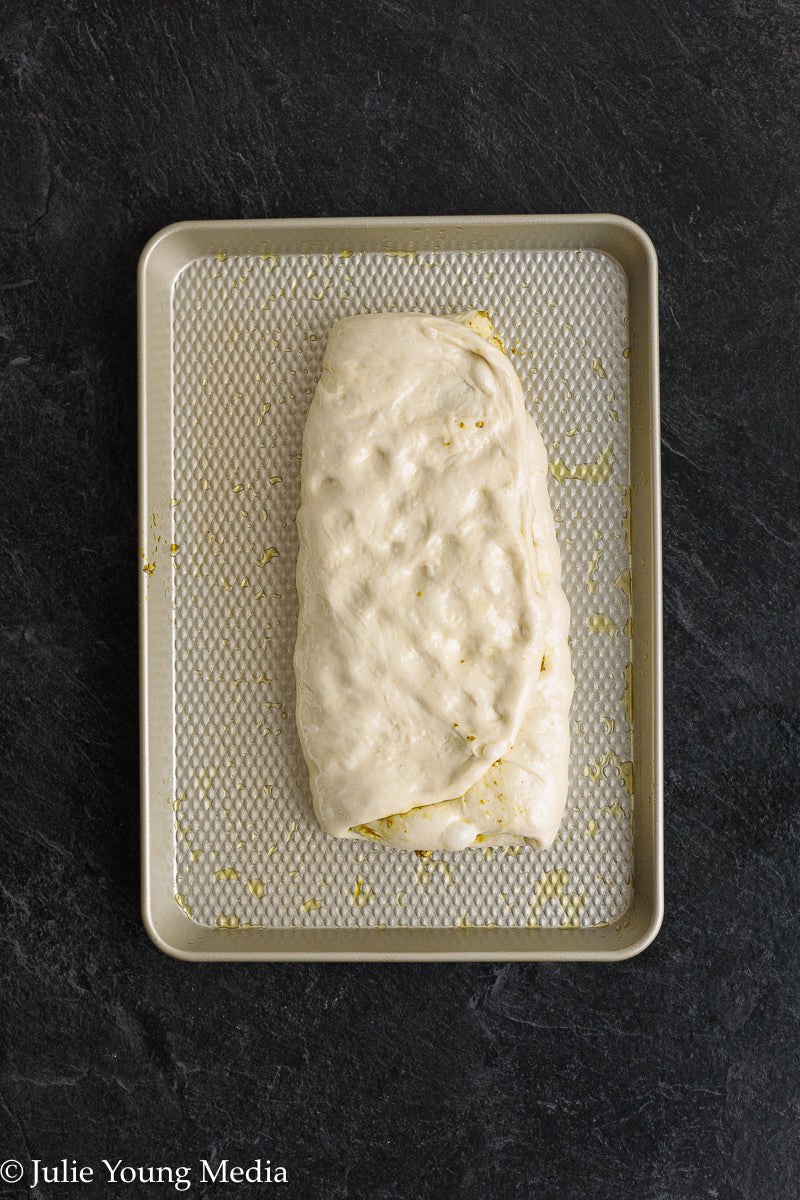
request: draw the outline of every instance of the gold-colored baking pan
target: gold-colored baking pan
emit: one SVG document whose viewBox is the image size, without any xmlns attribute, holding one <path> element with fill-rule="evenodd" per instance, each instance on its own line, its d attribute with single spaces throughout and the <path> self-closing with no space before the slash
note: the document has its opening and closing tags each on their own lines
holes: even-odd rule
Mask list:
<svg viewBox="0 0 800 1200">
<path fill-rule="evenodd" d="M 189 222 L 166 227 L 146 245 L 139 267 L 140 584 L 143 916 L 149 935 L 163 951 L 187 959 L 622 959 L 643 950 L 658 930 L 662 912 L 661 578 L 656 255 L 642 229 L 618 216 L 590 215 Z M 514 848 L 437 854 L 426 860 L 374 844 L 331 840 L 316 827 L 293 718 L 292 656 L 297 600 L 294 585 L 300 442 L 328 331 L 335 320 L 355 312 L 414 309 L 443 313 L 488 309 L 519 376 L 550 456 L 550 487 L 572 615 L 571 638 L 575 674 L 569 799 L 559 838 L 549 852 Z"/>
</svg>

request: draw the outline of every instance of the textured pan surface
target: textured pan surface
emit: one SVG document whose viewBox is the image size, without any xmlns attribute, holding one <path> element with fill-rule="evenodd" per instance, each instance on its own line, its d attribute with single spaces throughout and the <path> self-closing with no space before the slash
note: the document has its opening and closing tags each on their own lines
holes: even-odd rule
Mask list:
<svg viewBox="0 0 800 1200">
<path fill-rule="evenodd" d="M 336 929 L 389 927 L 596 927 L 620 920 L 631 900 L 633 862 L 629 620 L 628 303 L 625 273 L 607 254 L 586 250 L 233 255 L 223 249 L 190 262 L 177 276 L 172 293 L 172 488 L 170 512 L 152 531 L 150 559 L 168 567 L 173 619 L 174 895 L 192 921 L 203 926 Z M 572 712 L 570 796 L 560 835 L 551 851 L 472 851 L 427 859 L 364 842 L 335 842 L 317 829 L 294 724 L 292 659 L 297 607 L 294 579 L 301 434 L 331 323 L 346 314 L 395 308 L 445 313 L 486 308 L 521 378 L 528 405 L 545 439 L 552 467 L 549 481 L 572 616 L 571 635 L 576 691 Z"/>
</svg>

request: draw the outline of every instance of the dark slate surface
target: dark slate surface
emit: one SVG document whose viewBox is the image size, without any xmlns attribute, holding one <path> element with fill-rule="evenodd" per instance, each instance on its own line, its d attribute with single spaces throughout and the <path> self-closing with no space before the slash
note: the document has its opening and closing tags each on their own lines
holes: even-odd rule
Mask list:
<svg viewBox="0 0 800 1200">
<path fill-rule="evenodd" d="M 800 1193 L 797 643 L 798 254 L 800 9 L 771 0 L 446 4 L 413 0 L 313 3 L 5 0 L 0 10 L 2 501 L 2 964 L 0 1160 L 18 1159 L 26 1174 L 20 1184 L 0 1183 L 0 1197 L 173 1195 L 169 1186 L 29 1186 L 31 1159 L 89 1164 L 192 1165 L 194 1197 L 277 1194 L 314 1198 L 528 1198 L 794 1200 Z M 660 937 L 641 957 L 621 965 L 193 966 L 166 959 L 148 942 L 138 916 L 135 351 L 135 261 L 146 239 L 165 223 L 188 217 L 619 211 L 650 232 L 661 258 L 665 592 L 667 915 Z M 288 1187 L 200 1185 L 201 1159 L 250 1165 L 257 1156 L 288 1168 Z"/>
</svg>

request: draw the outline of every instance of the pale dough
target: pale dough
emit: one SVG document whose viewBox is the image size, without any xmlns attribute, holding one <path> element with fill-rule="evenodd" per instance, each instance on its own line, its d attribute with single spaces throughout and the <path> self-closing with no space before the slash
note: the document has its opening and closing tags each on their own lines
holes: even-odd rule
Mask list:
<svg viewBox="0 0 800 1200">
<path fill-rule="evenodd" d="M 471 313 L 455 318 L 387 313 L 345 319 L 331 331 L 303 440 L 297 581 L 301 609 L 296 647 L 297 721 L 318 821 L 334 837 L 373 837 L 395 846 L 419 850 L 462 849 L 475 844 L 551 843 L 557 832 L 565 804 L 569 745 L 568 716 L 573 687 L 568 645 L 569 609 L 560 584 L 560 559 L 546 486 L 547 460 L 541 437 L 524 407 L 521 385 L 484 315 Z"/>
</svg>

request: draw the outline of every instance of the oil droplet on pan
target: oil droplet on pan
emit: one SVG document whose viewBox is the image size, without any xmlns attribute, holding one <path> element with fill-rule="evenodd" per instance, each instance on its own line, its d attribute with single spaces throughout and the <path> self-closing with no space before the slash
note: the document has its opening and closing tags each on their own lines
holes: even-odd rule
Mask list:
<svg viewBox="0 0 800 1200">
<path fill-rule="evenodd" d="M 614 460 L 613 450 L 614 444 L 613 439 L 596 463 L 581 463 L 572 468 L 568 468 L 560 459 L 554 461 L 549 464 L 549 472 L 556 480 L 560 482 L 566 479 L 575 479 L 591 483 L 602 483 L 610 477 Z"/>
<path fill-rule="evenodd" d="M 586 624 L 591 633 L 601 633 L 610 637 L 612 641 L 616 638 L 619 628 L 617 624 L 604 614 L 596 613 L 591 613 L 587 618 Z"/>
</svg>

